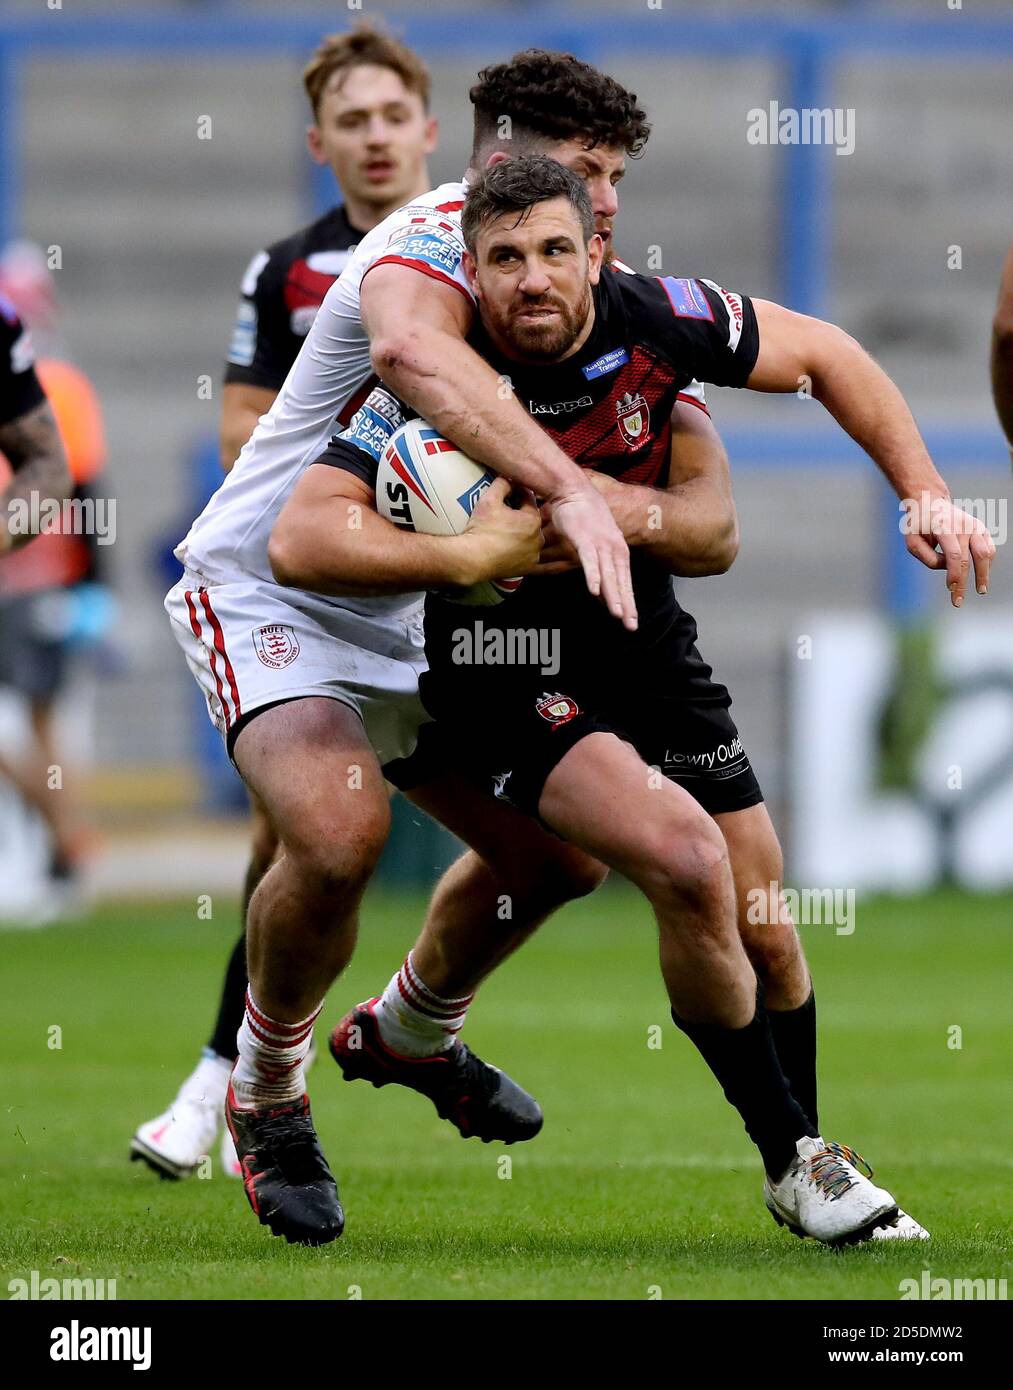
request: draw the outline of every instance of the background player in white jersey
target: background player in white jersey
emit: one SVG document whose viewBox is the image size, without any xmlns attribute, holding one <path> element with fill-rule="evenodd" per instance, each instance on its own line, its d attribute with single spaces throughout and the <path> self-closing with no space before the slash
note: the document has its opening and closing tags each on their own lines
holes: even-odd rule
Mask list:
<svg viewBox="0 0 1013 1390">
<path fill-rule="evenodd" d="M 558 630 L 563 663 L 550 679 L 558 693 L 546 697 L 539 660 L 491 669 L 459 658 L 460 629 L 474 625 L 473 611 L 434 594 L 427 605 L 427 659 L 422 691 L 445 764 L 459 766 L 637 884 L 653 907 L 660 929 L 662 970 L 676 1022 L 700 1050 L 764 1158 L 766 1203 L 780 1223 L 829 1243 L 865 1238 L 897 1217 L 896 1202 L 860 1172 L 856 1154 L 844 1145 L 824 1144 L 783 1077 L 763 999 L 737 932 L 733 872 L 718 828 L 655 753 L 669 736 L 687 659 L 670 584 L 667 533 L 641 537 L 633 573 L 642 625 L 633 634 L 603 620 L 573 575 L 529 579 L 481 619 L 486 627 Z M 693 371 L 711 381 L 765 391 L 794 391 L 801 375 L 813 381 L 814 394 L 874 458 L 901 496 L 946 493 L 898 390 L 853 340 L 833 326 L 722 290 L 710 281 L 599 275 L 600 249 L 582 182 L 550 158 L 521 159 L 489 169 L 469 187 L 464 213 L 468 278 L 478 287 L 481 320 L 472 341 L 585 466 L 605 470 L 620 491 L 664 477 L 668 441 L 650 422 L 649 410 L 667 421 L 667 407 Z M 398 401 L 379 388 L 355 423 L 320 459 L 354 476 L 334 479 L 318 468 L 307 470 L 278 522 L 272 548 L 279 570 L 291 581 L 334 594 L 390 593 L 412 579 L 429 587 L 441 568 L 433 538 L 402 533 L 370 512 L 376 464 L 401 417 Z M 335 1054 L 350 1075 L 395 1079 L 371 1065 L 377 1013 L 402 1007 L 388 997 L 346 1019 L 335 1033 Z M 625 440 L 616 411 L 636 383 L 643 395 L 634 440 Z M 424 994 L 432 1035 L 447 1027 L 455 1000 Z M 625 364 L 605 379 L 594 369 L 618 348 Z M 543 404 L 570 399 L 576 409 L 559 422 Z M 982 571 L 986 575 L 992 544 L 981 526 Z"/>
<path fill-rule="evenodd" d="M 331 169 L 343 201 L 308 226 L 255 254 L 246 271 L 225 373 L 220 432 L 221 465 L 228 473 L 262 415 L 270 409 L 302 345 L 325 294 L 344 269 L 361 237 L 397 208 L 431 188 L 426 157 L 436 149 L 437 120 L 429 114 L 430 78 L 426 65 L 409 47 L 362 21 L 346 33 L 327 36 L 317 48 L 302 77 L 313 120 L 306 131 L 310 157 Z M 163 1176 L 176 1179 L 190 1173 L 210 1149 L 223 1122 L 223 1105 L 229 1072 L 236 1059 L 236 1037 L 243 1015 L 247 980 L 245 922 L 250 897 L 275 856 L 279 841 L 265 809 L 252 797 L 251 856 L 243 886 L 241 932 L 227 965 L 216 1020 L 197 1067 L 184 1081 L 170 1108 L 139 1127 L 131 1143 L 131 1157 L 143 1160 Z M 238 1177 L 240 1171 L 228 1129 L 223 1130 L 222 1171 Z"/>
</svg>

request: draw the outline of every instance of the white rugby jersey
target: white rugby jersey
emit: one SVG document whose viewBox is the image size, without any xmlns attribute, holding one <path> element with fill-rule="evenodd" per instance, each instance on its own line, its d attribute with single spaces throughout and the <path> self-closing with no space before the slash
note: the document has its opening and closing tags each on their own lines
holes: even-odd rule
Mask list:
<svg viewBox="0 0 1013 1390">
<path fill-rule="evenodd" d="M 342 275 L 328 291 L 304 343 L 269 412 L 259 422 L 232 469 L 174 553 L 183 565 L 213 583 L 253 576 L 272 580 L 267 544 L 275 521 L 304 468 L 322 453 L 334 433 L 347 425 L 377 380 L 371 366 L 369 341 L 360 316 L 360 285 L 368 269 L 387 262 L 407 265 L 455 288 L 473 302 L 461 264 L 464 245 L 460 230 L 460 211 L 467 187 L 463 182 L 446 183 L 393 213 L 363 237 Z M 417 594 L 367 598 L 333 597 L 334 604 L 360 612 L 390 611 L 415 606 Z"/>
<path fill-rule="evenodd" d="M 462 267 L 463 244 L 459 215 L 468 186 L 464 181 L 444 184 L 397 210 L 363 237 L 340 278 L 328 290 L 305 341 L 269 412 L 260 420 L 234 466 L 174 552 L 185 568 L 213 583 L 250 577 L 273 581 L 267 546 L 277 517 L 305 467 L 319 457 L 335 433 L 347 427 L 377 381 L 371 365 L 369 341 L 360 317 L 360 287 L 367 270 L 384 263 L 404 264 L 453 287 L 475 303 Z M 333 604 L 361 613 L 403 611 L 417 606 L 420 595 L 406 594 L 365 598 L 329 597 Z M 705 409 L 702 387 L 694 381 L 679 397 Z M 630 270 L 616 261 L 616 270 Z"/>
</svg>

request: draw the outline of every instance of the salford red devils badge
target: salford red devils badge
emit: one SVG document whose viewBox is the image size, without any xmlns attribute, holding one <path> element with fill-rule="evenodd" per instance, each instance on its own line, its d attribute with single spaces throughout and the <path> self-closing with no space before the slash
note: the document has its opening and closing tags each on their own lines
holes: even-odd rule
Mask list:
<svg viewBox="0 0 1013 1390">
<path fill-rule="evenodd" d="M 640 392 L 635 395 L 628 392 L 616 404 L 618 427 L 624 443 L 630 450 L 639 448 L 646 442 L 650 429 L 649 407 Z"/>
<path fill-rule="evenodd" d="M 557 693 L 543 693 L 536 702 L 536 711 L 553 726 L 557 727 L 568 722 L 579 713 L 579 708 L 574 700 L 567 696 Z"/>
<path fill-rule="evenodd" d="M 297 658 L 300 652 L 300 646 L 294 630 L 287 625 L 267 625 L 253 631 L 252 636 L 258 658 L 264 665 L 276 669 L 284 668 Z"/>
</svg>

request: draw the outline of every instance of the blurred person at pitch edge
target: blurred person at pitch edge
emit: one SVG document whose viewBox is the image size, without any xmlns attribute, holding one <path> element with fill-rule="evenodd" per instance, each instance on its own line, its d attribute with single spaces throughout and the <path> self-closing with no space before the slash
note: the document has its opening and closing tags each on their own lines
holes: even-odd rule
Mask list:
<svg viewBox="0 0 1013 1390">
<path fill-rule="evenodd" d="M 341 273 L 362 236 L 398 208 L 427 192 L 431 186 L 426 157 L 437 147 L 438 123 L 429 113 L 430 79 L 427 67 L 411 49 L 365 21 L 344 33 L 325 37 L 304 71 L 303 82 L 312 113 L 306 141 L 312 160 L 331 169 L 343 201 L 308 226 L 256 253 L 246 269 L 224 379 L 220 453 L 223 469 L 229 473 L 261 416 L 269 411 L 301 347 L 325 294 Z M 279 839 L 263 807 L 252 797 L 251 855 L 243 888 L 242 929 L 226 969 L 217 1018 L 196 1069 L 185 1079 L 170 1109 L 140 1126 L 132 1139 L 131 1158 L 143 1160 L 163 1177 L 180 1178 L 190 1173 L 213 1144 L 223 1122 L 226 1087 L 237 1053 L 236 1037 L 243 1020 L 247 979 L 245 922 L 250 898 L 275 857 Z M 232 1176 L 241 1176 L 230 1134 L 222 1130 L 222 1171 Z"/>
<path fill-rule="evenodd" d="M 21 546 L 6 529 L 0 543 L 0 683 L 20 695 L 28 706 L 31 742 L 25 758 L 0 761 L 0 770 L 44 821 L 50 840 L 47 893 L 34 914 L 36 925 L 59 916 L 72 907 L 91 836 L 82 828 L 66 778 L 67 761 L 60 750 L 56 727 L 56 706 L 66 687 L 74 646 L 102 630 L 109 603 L 99 583 L 98 538 L 93 528 L 57 526 L 42 529 Z M 13 243 L 0 258 L 0 296 L 8 306 L 5 328 L 12 332 L 11 309 L 21 322 L 18 341 L 11 351 L 12 381 L 22 378 L 13 393 L 29 410 L 7 422 L 0 434 L 0 477 L 8 499 L 13 492 L 26 502 L 35 490 L 40 503 L 56 493 L 50 485 L 30 487 L 22 446 L 10 431 L 19 425 L 25 444 L 32 439 L 31 410 L 43 411 L 35 432 L 38 457 L 52 453 L 45 436 L 54 426 L 69 472 L 67 492 L 79 503 L 93 497 L 93 486 L 105 463 L 105 443 L 100 404 L 86 375 L 53 350 L 57 314 L 52 279 L 42 250 L 28 243 Z M 50 786 L 50 768 L 62 770 L 59 789 Z M 31 334 L 48 350 L 36 360 Z M 28 370 L 38 384 L 33 389 Z"/>
</svg>

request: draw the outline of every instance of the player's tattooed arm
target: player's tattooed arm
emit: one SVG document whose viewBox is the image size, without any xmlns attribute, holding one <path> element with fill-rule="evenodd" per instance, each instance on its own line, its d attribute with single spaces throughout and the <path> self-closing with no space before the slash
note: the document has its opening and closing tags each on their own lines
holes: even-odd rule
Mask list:
<svg viewBox="0 0 1013 1390">
<path fill-rule="evenodd" d="M 962 605 L 972 563 L 978 593 L 986 593 L 995 544 L 983 523 L 953 505 L 945 482 L 936 470 L 902 394 L 885 372 L 853 338 L 836 326 L 761 300 L 753 300 L 759 336 L 759 353 L 746 385 L 753 390 L 794 393 L 805 384 L 848 434 L 871 456 L 905 506 L 909 522 L 905 535 L 908 551 L 929 569 L 945 569 L 953 606 Z"/>
<path fill-rule="evenodd" d="M 1000 422 L 1010 446 L 1013 451 L 1013 245 L 1009 250 L 1003 270 L 998 301 L 993 322 L 991 349 L 991 376 L 993 395 Z"/>
<path fill-rule="evenodd" d="M 0 426 L 0 452 L 7 458 L 14 475 L 0 497 L 0 553 L 14 548 L 30 540 L 34 534 L 30 527 L 14 523 L 22 518 L 41 515 L 40 506 L 50 499 L 60 502 L 72 491 L 72 482 L 51 406 L 45 401 L 23 415 Z M 38 505 L 31 507 L 33 497 Z"/>
<path fill-rule="evenodd" d="M 347 470 L 318 462 L 305 470 L 278 517 L 270 537 L 268 553 L 274 576 L 280 584 L 337 596 L 368 597 L 465 587 L 490 579 L 524 572 L 535 565 L 542 541 L 537 509 L 529 501 L 517 509 L 504 504 L 511 487 L 504 479 L 496 479 L 482 494 L 466 531 L 459 536 L 431 536 L 402 530 L 376 512 L 373 487 Z"/>
</svg>

